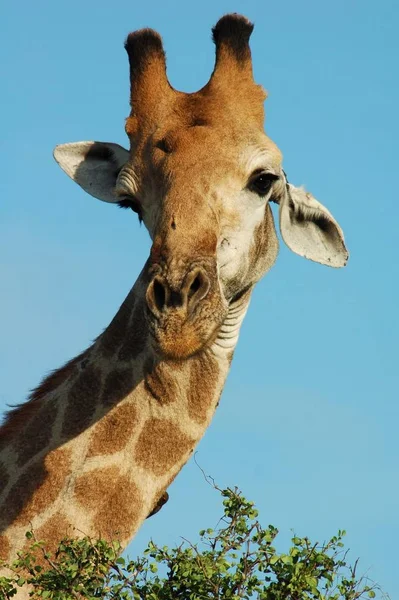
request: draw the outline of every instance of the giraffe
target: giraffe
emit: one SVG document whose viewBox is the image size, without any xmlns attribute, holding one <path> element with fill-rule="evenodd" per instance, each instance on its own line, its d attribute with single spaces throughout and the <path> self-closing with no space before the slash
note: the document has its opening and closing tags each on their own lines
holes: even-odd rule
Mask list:
<svg viewBox="0 0 399 600">
<path fill-rule="evenodd" d="M 279 249 L 270 203 L 278 204 L 281 237 L 292 251 L 310 260 L 334 267 L 344 267 L 348 258 L 342 230 L 329 211 L 306 190 L 290 184 L 282 167 L 282 153 L 264 132 L 264 89 L 253 80 L 249 39 L 254 26 L 243 16 L 233 14 L 222 17 L 212 30 L 216 51 L 215 67 L 208 83 L 196 93 L 177 92 L 167 80 L 165 56 L 160 35 L 149 28 L 130 33 L 125 44 L 130 66 L 130 111 L 125 128 L 130 144 L 129 151 L 114 143 L 81 142 L 58 145 L 53 153 L 60 167 L 92 197 L 133 210 L 144 223 L 152 240 L 151 252 L 138 278 L 110 324 L 89 348 L 43 380 L 25 403 L 9 412 L 0 430 L 0 558 L 10 561 L 24 544 L 26 530 L 30 528 L 53 549 L 62 537 L 87 535 L 118 541 L 125 548 L 147 516 L 157 511 L 167 499 L 167 488 L 187 461 L 209 425 L 220 398 L 254 286 L 273 265 Z"/>
</svg>

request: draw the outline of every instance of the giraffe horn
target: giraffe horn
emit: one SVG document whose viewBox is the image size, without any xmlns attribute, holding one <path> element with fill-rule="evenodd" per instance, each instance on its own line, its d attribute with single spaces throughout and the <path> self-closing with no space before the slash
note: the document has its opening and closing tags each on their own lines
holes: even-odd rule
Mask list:
<svg viewBox="0 0 399 600">
<path fill-rule="evenodd" d="M 211 79 L 212 82 L 221 82 L 225 81 L 230 84 L 233 81 L 242 81 L 253 82 L 251 54 L 249 42 L 254 26 L 248 19 L 235 13 L 223 16 L 217 23 L 212 30 L 213 40 L 216 46 L 216 56 L 215 67 Z"/>
<path fill-rule="evenodd" d="M 156 119 L 160 108 L 164 103 L 165 97 L 171 96 L 175 93 L 168 80 L 166 73 L 166 60 L 161 37 L 157 32 L 151 29 L 143 29 L 129 34 L 124 45 L 129 58 L 130 72 L 130 102 L 132 110 L 131 117 Z"/>
</svg>

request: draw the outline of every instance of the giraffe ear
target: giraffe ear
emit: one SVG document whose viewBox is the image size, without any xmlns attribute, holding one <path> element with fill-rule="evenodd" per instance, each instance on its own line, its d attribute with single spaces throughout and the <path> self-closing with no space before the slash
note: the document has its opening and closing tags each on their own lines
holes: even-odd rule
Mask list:
<svg viewBox="0 0 399 600">
<path fill-rule="evenodd" d="M 292 251 L 308 259 L 325 265 L 338 268 L 346 265 L 349 255 L 345 246 L 344 237 L 342 230 L 329 211 L 310 194 L 304 189 L 288 184 L 285 196 L 280 202 L 280 208 L 279 217 L 281 234 L 284 241 Z"/>
<path fill-rule="evenodd" d="M 119 202 L 114 191 L 118 175 L 122 167 L 127 161 L 129 157 L 129 152 L 118 144 L 92 141 L 85 141 L 58 145 L 54 150 L 54 158 L 67 175 L 82 187 L 89 194 L 103 201 L 113 203 Z"/>
</svg>

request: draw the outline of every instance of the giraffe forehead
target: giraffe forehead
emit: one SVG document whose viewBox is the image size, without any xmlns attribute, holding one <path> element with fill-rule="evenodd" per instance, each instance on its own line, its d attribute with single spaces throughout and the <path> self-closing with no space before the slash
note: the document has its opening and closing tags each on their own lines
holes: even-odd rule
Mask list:
<svg viewBox="0 0 399 600">
<path fill-rule="evenodd" d="M 274 142 L 262 132 L 248 128 L 237 131 L 222 127 L 214 127 L 205 125 L 192 127 L 187 129 L 174 129 L 167 132 L 161 132 L 154 137 L 152 154 L 149 163 L 151 170 L 155 169 L 169 182 L 186 181 L 188 176 L 193 181 L 206 183 L 210 186 L 224 182 L 244 181 L 257 168 L 269 168 L 279 170 L 282 162 L 282 153 Z"/>
<path fill-rule="evenodd" d="M 258 85 L 252 92 L 253 96 L 240 98 L 239 92 L 225 96 L 199 93 L 182 95 L 160 122 L 142 122 L 135 115 L 128 117 L 126 127 L 131 143 L 133 161 L 144 172 L 155 167 L 159 172 L 165 170 L 167 174 L 184 170 L 196 163 L 201 163 L 203 171 L 208 170 L 210 174 L 216 174 L 218 164 L 222 164 L 230 175 L 239 167 L 240 159 L 245 150 L 260 146 L 278 158 L 279 152 L 277 148 L 264 133 L 263 122 L 263 91 L 259 97 Z"/>
</svg>

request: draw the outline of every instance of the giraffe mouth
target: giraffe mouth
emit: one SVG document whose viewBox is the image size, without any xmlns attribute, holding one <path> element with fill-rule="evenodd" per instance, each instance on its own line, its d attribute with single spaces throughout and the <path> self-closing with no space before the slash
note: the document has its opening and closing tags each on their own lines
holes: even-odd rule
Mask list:
<svg viewBox="0 0 399 600">
<path fill-rule="evenodd" d="M 146 313 L 151 343 L 154 353 L 163 358 L 178 360 L 186 359 L 210 346 L 216 338 L 219 329 L 228 313 L 229 307 L 221 286 L 215 257 L 211 255 L 195 256 L 191 253 L 180 257 L 177 249 L 164 257 L 154 249 L 148 264 L 148 276 L 145 293 Z"/>
<path fill-rule="evenodd" d="M 189 314 L 183 307 L 175 307 L 170 309 L 164 314 L 155 316 L 148 310 L 147 315 L 153 348 L 156 354 L 169 359 L 182 360 L 194 355 L 211 346 L 217 337 L 219 330 L 228 312 L 229 307 L 224 298 L 220 297 L 209 298 L 202 302 L 193 313 Z"/>
</svg>

